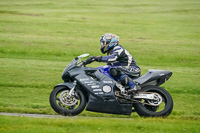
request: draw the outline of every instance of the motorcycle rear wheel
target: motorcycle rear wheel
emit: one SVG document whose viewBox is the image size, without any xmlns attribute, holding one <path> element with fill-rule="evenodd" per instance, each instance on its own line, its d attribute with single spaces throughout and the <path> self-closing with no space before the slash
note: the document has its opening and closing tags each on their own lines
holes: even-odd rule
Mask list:
<svg viewBox="0 0 200 133">
<path fill-rule="evenodd" d="M 167 117 L 172 112 L 173 106 L 173 100 L 170 94 L 164 89 L 160 87 L 156 86 L 148 86 L 143 88 L 142 88 L 141 92 L 155 92 L 161 95 L 162 96 L 162 100 L 163 100 L 161 104 L 158 106 L 152 106 L 141 103 L 136 103 L 133 105 L 135 109 L 136 112 L 142 117 Z M 144 100 L 143 102 L 148 102 Z"/>
<path fill-rule="evenodd" d="M 64 86 L 59 86 L 61 87 L 56 87 L 51 93 L 49 99 L 50 104 L 54 111 L 58 113 L 59 114 L 66 116 L 74 116 L 80 114 L 84 109 L 86 105 L 86 100 L 84 95 L 82 91 L 78 89 L 75 89 L 76 96 L 72 97 L 73 98 L 66 99 L 65 95 L 66 96 L 67 96 L 70 89 Z M 70 101 L 71 103 L 68 102 Z M 65 98 L 62 98 L 63 97 Z"/>
</svg>

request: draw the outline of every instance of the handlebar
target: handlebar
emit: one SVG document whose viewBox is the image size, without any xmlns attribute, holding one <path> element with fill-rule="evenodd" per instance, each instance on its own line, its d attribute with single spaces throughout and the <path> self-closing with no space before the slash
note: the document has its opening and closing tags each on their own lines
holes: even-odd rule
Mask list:
<svg viewBox="0 0 200 133">
<path fill-rule="evenodd" d="M 83 62 L 83 66 L 85 67 L 86 65 L 90 64 L 96 60 L 94 59 L 90 60 L 81 61 Z"/>
</svg>

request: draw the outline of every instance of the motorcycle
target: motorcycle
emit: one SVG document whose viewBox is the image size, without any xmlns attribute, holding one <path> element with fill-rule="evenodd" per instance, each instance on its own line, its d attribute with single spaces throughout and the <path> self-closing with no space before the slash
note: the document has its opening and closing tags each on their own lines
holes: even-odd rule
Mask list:
<svg viewBox="0 0 200 133">
<path fill-rule="evenodd" d="M 51 93 L 49 98 L 50 104 L 54 111 L 61 115 L 70 116 L 74 116 L 79 114 L 86 108 L 87 111 L 91 111 L 95 112 L 116 114 L 127 115 L 131 115 L 131 113 L 136 112 L 143 117 L 157 117 L 159 116 L 164 117 L 168 116 L 172 112 L 173 106 L 173 101 L 171 95 L 164 89 L 159 86 L 164 83 L 171 77 L 172 73 L 171 71 L 159 70 L 150 69 L 147 73 L 141 76 L 133 75 L 127 75 L 132 79 L 136 86 L 141 88 L 141 90 L 137 92 L 129 94 L 124 86 L 119 83 L 112 78 L 107 70 L 109 66 L 105 66 L 96 68 L 86 67 L 86 61 L 81 61 L 81 58 L 88 56 L 90 54 L 84 54 L 77 57 L 68 64 L 64 70 L 62 76 L 64 83 L 61 83 L 55 86 Z"/>
</svg>

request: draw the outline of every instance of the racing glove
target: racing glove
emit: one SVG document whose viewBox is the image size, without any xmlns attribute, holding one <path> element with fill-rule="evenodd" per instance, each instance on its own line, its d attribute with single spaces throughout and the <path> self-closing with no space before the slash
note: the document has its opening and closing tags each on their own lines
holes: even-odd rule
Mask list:
<svg viewBox="0 0 200 133">
<path fill-rule="evenodd" d="M 95 61 L 100 62 L 102 57 L 103 56 L 95 56 L 97 57 L 93 56 L 90 56 L 85 62 L 85 64 L 89 64 Z"/>
<path fill-rule="evenodd" d="M 95 59 L 95 61 L 100 62 L 101 62 L 102 56 L 96 56 Z"/>
<path fill-rule="evenodd" d="M 85 62 L 85 64 L 89 64 L 95 61 L 95 59 L 96 61 L 95 56 L 90 56 Z"/>
</svg>

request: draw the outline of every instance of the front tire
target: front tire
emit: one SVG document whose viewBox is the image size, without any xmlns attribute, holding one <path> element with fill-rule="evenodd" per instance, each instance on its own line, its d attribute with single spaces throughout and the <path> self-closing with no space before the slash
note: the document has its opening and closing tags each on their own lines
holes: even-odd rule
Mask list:
<svg viewBox="0 0 200 133">
<path fill-rule="evenodd" d="M 84 109 L 86 105 L 86 100 L 84 95 L 82 91 L 78 89 L 75 89 L 75 95 L 73 97 L 69 98 L 67 98 L 68 93 L 70 90 L 70 89 L 64 86 L 59 86 L 61 87 L 57 87 L 51 92 L 49 100 L 50 102 L 50 104 L 54 111 L 58 113 L 59 114 L 67 116 L 72 116 L 80 114 Z"/>
<path fill-rule="evenodd" d="M 134 104 L 135 110 L 141 117 L 160 117 L 158 116 L 164 117 L 168 116 L 172 112 L 173 106 L 173 101 L 171 95 L 164 89 L 160 87 L 156 86 L 149 86 L 142 88 L 141 92 L 155 92 L 161 95 L 163 100 L 161 104 L 158 106 L 154 106 L 146 105 L 142 103 L 136 103 Z M 143 102 L 148 102 L 144 100 Z"/>
</svg>

